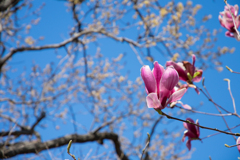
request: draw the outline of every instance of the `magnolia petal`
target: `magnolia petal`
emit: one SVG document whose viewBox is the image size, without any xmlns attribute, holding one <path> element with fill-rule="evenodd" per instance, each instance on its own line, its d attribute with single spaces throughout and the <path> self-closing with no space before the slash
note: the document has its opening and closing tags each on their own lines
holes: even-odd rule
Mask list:
<svg viewBox="0 0 240 160">
<path fill-rule="evenodd" d="M 183 64 L 186 69 L 187 74 L 188 73 L 193 77 L 195 71 L 195 67 L 189 62 L 187 61 L 183 61 Z"/>
<path fill-rule="evenodd" d="M 225 35 L 228 37 L 234 37 L 234 36 L 231 32 L 227 31 L 226 30 Z"/>
<path fill-rule="evenodd" d="M 233 6 L 228 4 L 228 5 L 225 6 L 225 11 L 224 9 L 225 13 L 226 15 L 227 13 L 228 17 L 231 17 L 231 12 L 235 17 L 236 15 L 234 14 L 238 13 L 238 10 L 235 10 L 238 9 L 238 6 Z M 230 12 L 229 10 L 230 8 Z M 235 8 L 235 7 L 236 7 L 237 8 Z"/>
<path fill-rule="evenodd" d="M 177 84 L 179 80 L 179 77 L 177 71 L 172 67 L 167 67 L 165 71 L 162 76 L 160 83 L 160 88 L 162 89 L 166 89 L 170 91 L 173 90 L 173 89 Z"/>
<path fill-rule="evenodd" d="M 187 123 L 185 122 L 183 122 L 183 124 L 184 128 L 188 129 Z"/>
<path fill-rule="evenodd" d="M 223 16 L 224 16 L 224 10 L 223 12 L 219 12 L 220 15 Z"/>
<path fill-rule="evenodd" d="M 173 108 L 177 103 L 178 102 L 173 102 L 170 104 L 170 108 Z"/>
<path fill-rule="evenodd" d="M 148 95 L 149 93 L 147 89 L 145 85 L 145 90 Z"/>
<path fill-rule="evenodd" d="M 224 21 L 223 22 L 225 26 L 225 28 L 231 32 L 235 32 L 233 20 L 232 22 L 232 19 L 228 19 L 226 18 L 222 20 Z"/>
<path fill-rule="evenodd" d="M 190 131 L 186 130 L 185 129 L 184 134 L 182 140 L 182 142 L 184 142 L 186 137 L 188 136 L 188 132 Z"/>
<path fill-rule="evenodd" d="M 196 126 L 197 134 L 198 138 L 200 135 L 200 130 L 199 126 Z M 196 123 L 197 124 L 199 125 L 199 122 L 197 118 Z"/>
<path fill-rule="evenodd" d="M 236 142 L 236 144 L 240 144 L 240 138 L 239 136 Z M 240 153 L 240 145 L 238 145 L 237 148 Z"/>
<path fill-rule="evenodd" d="M 238 13 L 239 8 L 237 4 L 233 6 L 234 10 L 234 12 L 233 13 L 235 17 L 236 15 L 237 17 Z"/>
<path fill-rule="evenodd" d="M 185 132 L 186 132 L 185 130 L 182 140 L 182 142 L 184 142 L 186 137 Z"/>
<path fill-rule="evenodd" d="M 190 152 L 191 148 L 191 140 L 189 138 L 186 144 L 186 145 Z"/>
<path fill-rule="evenodd" d="M 194 82 L 200 82 L 202 78 L 203 71 L 202 70 L 198 70 L 196 71 L 200 73 L 191 80 Z"/>
<path fill-rule="evenodd" d="M 181 66 L 179 63 L 171 62 L 173 61 L 170 61 L 166 62 L 166 64 L 167 68 L 169 66 L 173 66 L 178 73 L 179 77 L 180 80 L 187 81 L 188 79 L 187 75 L 185 71 L 182 66 L 184 65 Z"/>
<path fill-rule="evenodd" d="M 192 62 L 193 60 L 192 64 L 194 67 L 195 63 L 196 57 L 193 53 L 192 58 Z"/>
<path fill-rule="evenodd" d="M 196 137 L 196 135 L 190 131 L 188 130 L 187 130 L 184 132 L 185 136 L 189 137 L 189 139 L 194 139 L 199 137 Z"/>
<path fill-rule="evenodd" d="M 195 136 L 194 138 L 198 138 L 197 134 L 197 130 L 195 125 L 187 123 L 187 127 L 188 131 L 192 132 Z M 192 123 L 196 123 L 190 118 L 185 119 L 191 122 Z"/>
<path fill-rule="evenodd" d="M 158 98 L 157 93 L 150 93 L 146 98 L 146 100 L 148 108 L 161 109 L 162 109 L 161 104 Z"/>
<path fill-rule="evenodd" d="M 159 93 L 160 87 L 159 89 L 160 85 L 160 81 L 164 71 L 164 67 L 157 63 L 159 62 L 155 61 L 154 64 L 153 74 L 156 80 L 157 90 L 158 95 Z"/>
<path fill-rule="evenodd" d="M 224 10 L 225 11 L 223 11 L 226 16 L 230 17 L 231 15 L 229 12 L 229 7 L 231 11 L 232 10 L 232 6 L 228 4 L 229 5 L 225 5 Z"/>
<path fill-rule="evenodd" d="M 181 104 L 183 108 L 190 110 L 192 109 L 188 104 L 184 104 L 180 101 L 176 102 L 180 104 Z"/>
<path fill-rule="evenodd" d="M 238 15 L 235 22 L 236 22 L 237 29 L 240 25 L 240 15 Z"/>
<path fill-rule="evenodd" d="M 185 88 L 181 89 L 173 93 L 168 100 L 166 104 L 166 105 L 172 102 L 174 102 L 178 100 L 180 100 L 187 90 L 188 89 Z"/>
<path fill-rule="evenodd" d="M 225 26 L 223 22 L 223 18 L 219 15 L 219 17 L 218 18 L 221 25 L 221 26 L 225 28 Z M 220 14 L 222 13 L 221 11 Z"/>
<path fill-rule="evenodd" d="M 162 106 L 164 106 L 165 108 L 167 100 L 170 94 L 174 87 L 175 86 L 176 86 L 179 80 L 179 77 L 177 72 L 174 68 L 170 66 L 171 67 L 167 67 L 167 68 L 163 74 L 160 82 L 160 99 Z"/>
<path fill-rule="evenodd" d="M 146 88 L 148 91 L 148 93 L 153 93 L 157 91 L 156 85 L 156 81 L 154 76 L 152 72 L 149 67 L 149 66 L 146 65 L 142 67 L 140 71 L 141 71 L 141 76 L 145 84 Z"/>
</svg>

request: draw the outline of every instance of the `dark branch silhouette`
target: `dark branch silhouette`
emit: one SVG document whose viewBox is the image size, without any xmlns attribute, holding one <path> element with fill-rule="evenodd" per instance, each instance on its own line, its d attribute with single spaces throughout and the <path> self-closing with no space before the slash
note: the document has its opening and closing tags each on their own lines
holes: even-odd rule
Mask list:
<svg viewBox="0 0 240 160">
<path fill-rule="evenodd" d="M 0 158 L 8 158 L 13 157 L 17 155 L 29 153 L 36 153 L 36 154 L 44 150 L 55 148 L 66 145 L 68 144 L 71 139 L 73 143 L 81 143 L 97 141 L 110 140 L 113 142 L 115 149 L 116 153 L 121 160 L 128 160 L 128 158 L 124 153 L 121 148 L 121 143 L 119 142 L 118 135 L 114 133 L 102 132 L 104 133 L 94 133 L 96 134 L 91 133 L 84 135 L 73 134 L 58 138 L 44 142 L 35 141 L 31 142 L 25 142 L 12 144 L 6 147 L 0 149 Z"/>
</svg>

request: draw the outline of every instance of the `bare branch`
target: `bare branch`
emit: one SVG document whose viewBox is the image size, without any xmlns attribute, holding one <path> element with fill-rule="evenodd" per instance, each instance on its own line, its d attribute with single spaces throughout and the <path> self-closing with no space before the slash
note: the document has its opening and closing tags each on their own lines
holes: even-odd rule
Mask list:
<svg viewBox="0 0 240 160">
<path fill-rule="evenodd" d="M 228 82 L 228 88 L 232 101 L 235 115 L 236 114 L 237 114 L 235 103 L 235 101 L 231 91 L 230 82 L 230 80 L 228 79 L 223 79 Z"/>
<path fill-rule="evenodd" d="M 71 139 L 73 143 L 81 143 L 97 141 L 106 139 L 111 140 L 114 144 L 115 149 L 116 153 L 121 160 L 128 160 L 128 158 L 123 152 L 121 149 L 121 143 L 119 142 L 118 135 L 114 133 L 102 132 L 104 133 L 99 133 L 93 134 L 91 133 L 84 135 L 73 134 L 62 137 L 44 142 L 24 142 L 19 145 L 15 144 L 11 144 L 9 147 L 3 148 L 0 151 L 0 158 L 8 158 L 13 157 L 20 154 L 34 153 L 36 154 L 44 150 L 55 148 L 66 145 L 68 144 Z"/>
<path fill-rule="evenodd" d="M 144 149 L 143 149 L 140 160 L 142 160 L 144 153 L 148 146 L 150 142 L 150 135 L 151 134 L 147 133 L 148 137 L 147 142 Z"/>
<path fill-rule="evenodd" d="M 220 114 L 210 113 L 198 111 L 190 109 L 186 109 L 176 105 L 173 107 L 176 107 L 182 110 L 190 111 L 190 112 L 202 114 L 213 116 L 231 116 L 235 114 L 232 113 L 224 114 Z"/>
<path fill-rule="evenodd" d="M 226 144 L 224 145 L 228 148 L 230 148 L 240 145 L 240 144 L 238 144 L 230 146 Z"/>
<path fill-rule="evenodd" d="M 14 123 L 22 129 L 19 131 L 12 131 L 0 132 L 0 137 L 8 136 L 10 135 L 18 137 L 18 136 L 23 135 L 34 135 L 40 140 L 41 138 L 39 133 L 34 130 L 36 126 L 40 123 L 40 121 L 46 117 L 46 113 L 44 112 L 42 112 L 40 116 L 41 117 L 38 117 L 36 121 L 32 126 L 31 128 L 26 126 L 22 126 L 16 123 L 15 120 L 14 120 L 9 117 L 2 115 L 0 115 L 0 117 L 1 117 L 5 118 Z"/>
<path fill-rule="evenodd" d="M 221 134 L 221 132 L 217 132 L 219 133 L 215 133 L 202 138 L 200 139 L 202 140 L 216 135 Z M 237 125 L 231 128 L 232 129 L 236 128 L 240 126 L 240 124 Z M 225 130 L 223 131 L 225 131 L 229 130 L 227 129 Z"/>
<path fill-rule="evenodd" d="M 8 8 L 15 7 L 13 6 L 17 5 L 17 3 L 21 0 L 1 0 L 0 3 L 0 12 L 2 12 L 8 9 Z"/>
<path fill-rule="evenodd" d="M 225 67 L 232 73 L 240 74 L 240 72 L 233 71 L 232 69 L 227 66 Z"/>
<path fill-rule="evenodd" d="M 35 122 L 31 128 L 31 130 L 35 130 L 33 129 L 37 126 L 35 125 L 38 125 L 41 120 L 46 117 L 46 113 L 44 112 L 42 112 L 40 116 L 41 117 L 38 117 L 36 122 Z"/>
<path fill-rule="evenodd" d="M 173 117 L 168 115 L 163 112 L 160 112 L 162 113 L 158 113 L 165 116 L 169 119 L 172 119 L 184 122 L 191 124 L 192 124 L 199 127 L 204 129 L 208 129 L 211 130 L 216 131 L 230 135 L 236 136 L 240 136 L 240 133 L 235 133 L 223 131 L 216 128 L 212 128 L 199 125 L 191 122 L 187 120 L 183 120 L 178 118 Z M 231 132 L 231 130 L 228 126 L 228 130 L 230 130 Z"/>
<path fill-rule="evenodd" d="M 62 42 L 57 44 L 53 44 L 42 46 L 40 46 L 22 47 L 14 49 L 11 50 L 6 56 L 1 59 L 0 60 L 0 70 L 2 67 L 6 62 L 8 60 L 16 53 L 18 52 L 29 51 L 41 50 L 48 49 L 60 48 L 75 40 L 77 38 L 81 37 L 81 36 L 86 34 L 99 32 L 99 31 L 103 29 L 101 28 L 94 30 L 84 30 L 81 32 L 77 33 L 72 37 Z"/>
</svg>

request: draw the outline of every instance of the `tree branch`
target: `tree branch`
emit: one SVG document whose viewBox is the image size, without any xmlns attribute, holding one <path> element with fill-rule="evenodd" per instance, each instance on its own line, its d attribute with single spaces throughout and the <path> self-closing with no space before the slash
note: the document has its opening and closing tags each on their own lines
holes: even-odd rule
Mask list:
<svg viewBox="0 0 240 160">
<path fill-rule="evenodd" d="M 17 5 L 17 3 L 21 0 L 1 0 L 0 3 L 0 12 L 2 12 L 8 9 L 8 8 L 15 7 L 13 6 Z"/>
<path fill-rule="evenodd" d="M 163 112 L 159 112 L 159 114 L 165 116 L 169 119 L 172 119 L 177 120 L 182 122 L 186 122 L 187 123 L 192 124 L 201 128 L 215 131 L 223 133 L 230 135 L 236 136 L 240 136 L 240 133 L 236 133 L 228 132 L 222 130 L 216 129 L 218 128 L 213 128 L 202 126 L 198 124 L 193 123 L 188 120 L 184 120 L 174 117 L 168 115 Z M 228 126 L 228 129 L 230 132 L 231 128 L 230 130 Z"/>
<path fill-rule="evenodd" d="M 10 135 L 18 137 L 18 136 L 23 135 L 30 135 L 34 134 L 39 140 L 41 139 L 39 133 L 34 130 L 36 126 L 40 123 L 40 121 L 46 117 L 46 113 L 44 112 L 43 111 L 39 117 L 38 117 L 36 121 L 32 126 L 31 128 L 27 126 L 22 126 L 16 123 L 17 122 L 9 117 L 2 115 L 0 115 L 0 117 L 2 117 L 8 119 L 9 121 L 14 123 L 22 129 L 19 131 L 6 131 L 0 132 L 0 137 L 8 136 Z"/>
<path fill-rule="evenodd" d="M 39 46 L 33 47 L 35 46 L 25 47 L 27 46 L 18 48 L 15 49 L 12 49 L 4 58 L 0 59 L 0 70 L 2 67 L 6 62 L 8 60 L 16 53 L 18 52 L 29 51 L 39 50 L 48 49 L 60 48 L 75 40 L 77 38 L 83 35 L 96 32 L 98 32 L 103 28 L 98 28 L 100 29 L 92 30 L 84 30 L 81 32 L 77 33 L 72 37 L 62 42 L 57 44 L 52 44 L 43 46 Z"/>
<path fill-rule="evenodd" d="M 0 158 L 8 158 L 16 156 L 21 154 L 34 153 L 36 154 L 44 150 L 55 148 L 66 145 L 68 144 L 71 139 L 73 143 L 81 143 L 97 141 L 106 139 L 111 140 L 114 144 L 115 150 L 120 160 L 128 160 L 128 157 L 125 155 L 121 149 L 121 145 L 118 138 L 118 135 L 114 133 L 102 132 L 104 133 L 99 133 L 93 134 L 91 133 L 84 135 L 73 134 L 62 137 L 44 142 L 24 142 L 19 145 L 17 144 L 13 144 L 7 147 L 3 148 L 1 148 L 0 153 Z"/>
<path fill-rule="evenodd" d="M 117 37 L 114 35 L 105 31 L 103 28 L 97 28 L 99 29 L 88 30 L 84 30 L 78 33 L 75 33 L 74 36 L 60 43 L 47 45 L 43 46 L 26 46 L 18 48 L 13 49 L 4 57 L 0 59 L 0 72 L 3 66 L 15 53 L 19 52 L 28 51 L 32 51 L 48 49 L 52 49 L 59 48 L 63 47 L 69 43 L 73 42 L 76 39 L 84 35 L 92 33 L 99 33 L 106 36 L 111 38 L 117 41 L 124 42 L 126 42 L 133 45 L 138 47 L 142 47 L 140 44 L 130 39 L 123 37 Z"/>
</svg>

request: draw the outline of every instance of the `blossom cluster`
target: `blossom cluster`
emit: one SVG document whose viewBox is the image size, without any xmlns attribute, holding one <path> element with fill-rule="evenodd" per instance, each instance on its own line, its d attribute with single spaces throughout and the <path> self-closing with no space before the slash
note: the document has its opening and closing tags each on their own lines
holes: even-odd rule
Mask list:
<svg viewBox="0 0 240 160">
<path fill-rule="evenodd" d="M 141 68 L 141 76 L 145 84 L 147 95 L 146 100 L 148 108 L 154 108 L 161 115 L 164 108 L 173 106 L 179 102 L 185 109 L 191 109 L 191 107 L 183 104 L 180 100 L 186 92 L 189 87 L 194 88 L 197 93 L 200 93 L 196 86 L 195 87 L 194 82 L 200 82 L 202 78 L 203 71 L 195 67 L 196 56 L 192 54 L 192 63 L 186 61 L 178 62 L 170 61 L 166 62 L 166 69 L 156 61 L 152 70 L 146 65 Z M 219 19 L 221 25 L 228 30 L 225 35 L 229 37 L 233 37 L 240 41 L 240 36 L 238 30 L 237 30 L 240 25 L 240 15 L 238 15 L 239 6 L 237 5 L 232 6 L 228 4 L 225 7 L 223 12 L 220 12 Z M 183 125 L 186 129 L 183 136 L 182 141 L 185 141 L 186 136 L 188 139 L 186 145 L 189 150 L 191 150 L 191 140 L 202 140 L 198 137 L 200 136 L 199 123 L 197 119 L 195 124 L 191 118 L 187 118 Z M 240 153 L 240 137 L 236 140 L 237 148 Z M 186 84 L 180 85 L 179 80 L 186 82 Z"/>
<path fill-rule="evenodd" d="M 193 87 L 199 95 L 199 91 L 193 83 L 196 82 L 200 82 L 202 78 L 203 71 L 200 69 L 196 69 L 195 65 L 196 57 L 195 55 L 192 55 L 192 63 L 187 61 L 183 61 L 178 63 L 171 61 L 166 62 L 166 69 L 156 61 L 154 64 L 154 68 L 151 70 L 149 66 L 146 65 L 141 68 L 140 73 L 141 71 L 141 76 L 145 84 L 146 91 L 148 95 L 147 94 L 146 100 L 148 108 L 154 108 L 159 114 L 164 108 L 169 107 L 173 104 L 180 103 L 183 107 L 187 109 L 191 109 L 191 107 L 187 107 L 180 102 L 179 101 L 187 91 L 188 87 Z M 189 123 L 184 122 L 183 125 L 187 130 L 185 131 L 183 136 L 182 141 L 185 141 L 185 138 L 188 137 L 186 144 L 187 148 L 191 151 L 191 140 L 202 140 L 198 137 L 200 136 L 199 123 L 197 119 L 195 124 L 191 118 L 187 118 L 186 121 L 191 122 Z M 179 86 L 179 80 L 185 81 L 187 83 Z M 238 145 L 240 142 L 240 136 L 237 141 Z M 237 146 L 240 153 L 240 145 Z"/>
<path fill-rule="evenodd" d="M 199 94 L 199 92 L 195 85 L 193 85 L 193 82 L 197 82 L 201 81 L 203 72 L 202 70 L 196 69 L 195 64 L 196 57 L 192 54 L 192 63 L 185 61 L 180 62 L 176 63 L 172 61 L 168 61 L 166 64 L 166 69 L 156 61 L 154 63 L 154 67 L 152 71 L 149 66 L 146 65 L 141 68 L 141 76 L 145 84 L 147 94 L 146 100 L 148 108 L 153 108 L 158 112 L 167 107 L 171 104 L 176 104 L 183 96 L 186 92 L 189 87 L 194 87 L 197 93 Z M 184 133 L 183 142 L 186 136 L 188 137 L 187 146 L 190 151 L 191 147 L 191 140 L 201 139 L 199 137 L 200 133 L 199 128 L 192 124 L 184 123 L 184 127 L 187 129 Z M 187 82 L 187 84 L 179 86 L 179 80 Z M 186 119 L 193 123 L 195 122 L 191 118 Z M 198 121 L 195 123 L 198 124 Z"/>
</svg>

